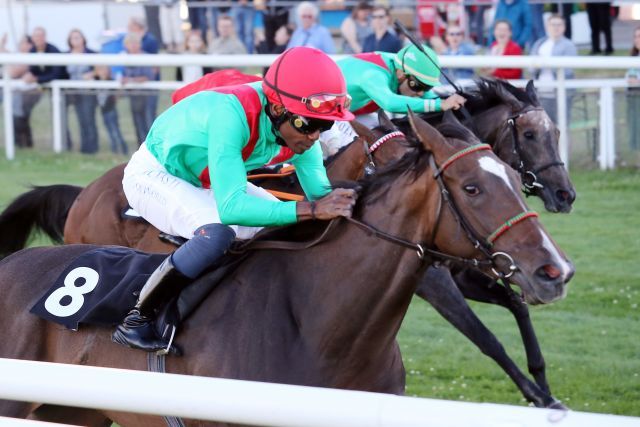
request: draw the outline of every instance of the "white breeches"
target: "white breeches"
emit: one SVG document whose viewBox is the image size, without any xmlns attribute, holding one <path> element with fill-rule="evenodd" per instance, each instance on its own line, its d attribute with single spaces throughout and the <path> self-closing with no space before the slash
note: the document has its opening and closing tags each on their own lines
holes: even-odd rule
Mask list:
<svg viewBox="0 0 640 427">
<path fill-rule="evenodd" d="M 142 144 L 139 149 L 132 157 L 124 170 L 123 186 L 124 192 L 131 207 L 135 210 L 146 220 L 161 231 L 188 239 L 192 238 L 195 230 L 201 226 L 213 223 L 221 223 L 213 191 L 194 186 L 188 182 L 170 174 L 146 148 L 146 144 Z M 230 225 L 239 239 L 250 239 L 262 228 Z M 265 199 L 278 200 L 266 190 L 247 182 L 247 194 Z"/>
</svg>

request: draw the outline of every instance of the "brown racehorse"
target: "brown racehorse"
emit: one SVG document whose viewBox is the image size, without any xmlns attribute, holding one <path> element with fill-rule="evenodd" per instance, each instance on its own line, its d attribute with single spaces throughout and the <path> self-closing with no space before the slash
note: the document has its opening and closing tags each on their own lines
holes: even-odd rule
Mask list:
<svg viewBox="0 0 640 427">
<path fill-rule="evenodd" d="M 415 278 L 431 261 L 430 255 L 423 260 L 415 254 L 435 248 L 449 255 L 478 260 L 488 274 L 491 268 L 514 272 L 513 278 L 528 301 L 547 303 L 563 297 L 574 269 L 534 216 L 530 214 L 519 192 L 519 177 L 463 127 L 443 124 L 441 134 L 420 119 L 415 119 L 416 131 L 423 145 L 361 183 L 362 191 L 353 217 L 359 222 L 339 220 L 325 242 L 301 251 L 256 251 L 218 285 L 181 327 L 176 338 L 186 356 L 167 359 L 167 371 L 177 373 L 403 394 L 405 374 L 396 336 L 415 289 Z M 112 344 L 108 328 L 83 327 L 75 333 L 33 316 L 26 311 L 73 259 L 96 246 L 72 245 L 60 247 L 27 249 L 0 261 L 0 285 L 3 295 L 0 305 L 0 320 L 6 335 L 0 341 L 0 357 L 74 363 L 145 370 L 146 354 Z M 165 422 L 158 417 L 103 411 L 80 410 L 28 403 L 0 401 L 0 415 L 105 425 L 110 419 L 124 426 L 161 426 Z M 322 222 L 307 222 L 288 228 L 289 236 L 323 226 Z M 483 252 L 461 234 L 461 229 L 482 242 Z M 512 256 L 514 271 L 502 262 L 510 258 L 500 253 Z M 440 186 L 447 189 L 448 199 L 443 198 Z M 497 257 L 501 262 L 490 263 L 488 257 Z M 208 273 L 196 282 L 207 282 Z"/>
<path fill-rule="evenodd" d="M 471 340 L 481 351 L 498 363 L 511 378 L 527 399 L 539 406 L 557 405 L 551 394 L 546 378 L 544 361 L 526 306 L 520 298 L 504 287 L 493 285 L 493 279 L 465 272 L 458 273 L 454 281 L 444 269 L 434 270 L 430 269 L 418 285 L 417 293 L 437 309 L 439 313 Z M 73 207 L 67 224 L 82 223 L 81 227 L 66 233 L 70 243 L 88 243 L 117 244 L 155 252 L 169 252 L 175 249 L 175 245 L 159 240 L 157 230 L 145 222 L 122 218 L 121 213 L 127 205 L 121 187 L 123 165 L 113 169 L 83 190 Z M 381 126 L 372 131 L 354 122 L 354 125 L 369 145 L 376 144 L 377 148 L 369 160 L 360 142 L 347 147 L 329 162 L 328 173 L 332 179 L 353 179 L 362 176 L 365 165 L 372 160 L 379 166 L 401 157 L 407 150 L 407 144 L 403 137 L 394 136 L 396 129 L 383 112 L 380 116 Z M 535 385 L 524 375 L 507 354 L 498 339 L 482 324 L 463 298 L 501 305 L 513 312 L 521 332 L 526 351 L 529 370 L 535 378 Z M 284 191 L 301 191 L 296 181 L 288 181 Z M 272 179 L 270 183 L 255 183 L 272 188 L 284 179 Z M 30 221 L 29 215 L 14 215 L 17 221 Z M 37 194 L 46 191 L 48 186 L 31 191 Z M 94 221 L 100 217 L 99 212 L 102 216 L 101 221 Z M 21 228 L 17 225 L 13 230 Z"/>
</svg>

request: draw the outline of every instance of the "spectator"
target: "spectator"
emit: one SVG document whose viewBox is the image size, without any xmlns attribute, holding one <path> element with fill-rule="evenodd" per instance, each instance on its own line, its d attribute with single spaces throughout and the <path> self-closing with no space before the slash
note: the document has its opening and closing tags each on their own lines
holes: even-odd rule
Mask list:
<svg viewBox="0 0 640 427">
<path fill-rule="evenodd" d="M 531 33 L 528 41 L 527 42 L 527 46 L 531 46 L 535 42 L 545 36 L 545 26 L 543 21 L 544 9 L 544 3 L 529 3 L 532 26 L 531 27 Z"/>
<path fill-rule="evenodd" d="M 240 40 L 243 42 L 248 53 L 253 53 L 254 39 L 254 25 L 255 9 L 251 0 L 238 0 L 233 3 L 231 10 L 231 15 L 234 21 Z"/>
<path fill-rule="evenodd" d="M 210 45 L 209 52 L 213 54 L 245 54 L 247 51 L 244 45 L 239 39 L 236 34 L 233 21 L 231 17 L 227 15 L 220 15 L 217 22 L 217 27 L 219 36 L 217 38 L 213 39 Z"/>
<path fill-rule="evenodd" d="M 512 29 L 512 40 L 516 43 L 523 49 L 530 38 L 532 25 L 531 13 L 527 0 L 499 0 L 496 10 L 494 21 L 494 30 L 497 23 L 504 20 L 508 21 Z M 494 36 L 490 36 L 489 44 L 494 42 Z"/>
<path fill-rule="evenodd" d="M 128 26 L 128 32 L 139 35 L 141 39 L 141 48 L 144 53 L 153 54 L 157 54 L 159 51 L 159 46 L 158 41 L 153 34 L 148 31 L 144 18 L 134 16 L 129 19 Z M 155 119 L 157 111 L 158 98 L 159 96 L 157 91 L 148 91 L 148 95 L 146 95 L 146 104 L 145 108 L 146 120 L 150 125 Z M 160 72 L 159 68 L 154 68 L 155 74 L 152 80 L 159 81 L 160 79 Z"/>
<path fill-rule="evenodd" d="M 611 17 L 610 11 L 611 7 L 611 3 L 587 3 L 586 6 L 589 22 L 591 29 L 591 48 L 590 55 L 602 54 L 600 47 L 600 32 L 604 33 L 606 46 L 605 50 L 605 54 L 610 55 L 614 50 L 612 44 Z"/>
<path fill-rule="evenodd" d="M 389 22 L 390 21 L 389 12 L 387 8 L 383 6 L 375 6 L 372 11 L 372 22 L 373 34 L 370 34 L 365 40 L 363 44 L 363 52 L 371 52 L 378 51 L 396 53 L 402 48 L 402 42 L 394 33 L 390 31 Z"/>
<path fill-rule="evenodd" d="M 355 54 L 362 53 L 362 47 L 366 38 L 373 32 L 370 16 L 372 7 L 367 1 L 360 1 L 353 9 L 350 16 L 343 20 L 340 29 L 343 39 L 342 53 L 347 54 Z"/>
<path fill-rule="evenodd" d="M 499 20 L 494 23 L 494 30 L 493 37 L 495 40 L 490 47 L 490 55 L 496 56 L 515 55 L 522 55 L 522 50 L 520 46 L 512 40 L 512 28 L 510 22 L 506 20 Z M 522 78 L 522 69 L 497 69 L 486 70 L 494 77 L 504 79 L 518 79 Z"/>
<path fill-rule="evenodd" d="M 475 51 L 474 47 L 464 41 L 464 33 L 461 27 L 457 25 L 449 25 L 446 30 L 445 36 L 447 44 L 446 48 L 442 52 L 443 55 L 459 56 L 474 55 Z M 474 70 L 469 68 L 453 68 L 444 70 L 447 75 L 454 80 L 463 79 L 471 79 L 474 74 Z"/>
<path fill-rule="evenodd" d="M 95 119 L 95 113 L 97 105 L 96 95 L 93 93 L 73 93 L 66 97 L 69 105 L 74 105 L 80 129 L 80 151 L 85 154 L 95 154 L 98 150 L 98 137 Z M 79 54 L 96 53 L 87 47 L 86 38 L 80 30 L 76 29 L 72 29 L 69 34 L 67 41 L 69 48 L 69 53 L 74 54 Z M 71 80 L 91 80 L 94 76 L 93 68 L 89 65 L 80 65 L 67 65 L 66 70 Z M 67 119 L 67 145 L 70 150 L 72 145 L 69 128 Z"/>
<path fill-rule="evenodd" d="M 199 31 L 203 40 L 207 40 L 207 35 L 208 27 L 206 13 L 207 8 L 194 6 L 195 2 L 203 2 L 207 0 L 192 0 L 186 4 L 188 4 L 188 16 L 191 28 L 191 31 Z"/>
<path fill-rule="evenodd" d="M 56 79 L 61 79 L 66 77 L 65 69 L 60 66 L 45 66 L 31 65 L 28 70 L 22 77 L 22 81 L 29 85 L 46 83 Z M 24 112 L 25 114 L 15 131 L 24 135 L 20 140 L 26 144 L 21 146 L 25 147 L 33 147 L 33 141 L 31 136 L 30 119 L 30 113 L 40 99 L 40 92 L 33 92 L 30 101 L 30 108 L 25 107 Z M 57 47 L 47 42 L 46 35 L 46 30 L 42 27 L 36 27 L 33 31 L 31 38 L 33 45 L 29 51 L 32 53 L 60 53 Z"/>
<path fill-rule="evenodd" d="M 577 56 L 577 49 L 574 43 L 564 36 L 565 32 L 565 22 L 562 16 L 556 14 L 549 17 L 546 22 L 546 36 L 534 43 L 531 50 L 531 55 L 546 57 L 553 56 Z M 542 86 L 537 88 L 538 95 L 542 106 L 546 111 L 553 121 L 557 123 L 557 104 L 556 89 Z M 555 71 L 551 69 L 537 69 L 534 73 L 534 78 L 542 82 L 554 81 L 556 77 Z M 573 70 L 565 68 L 565 78 L 568 79 L 574 76 Z M 569 95 L 567 101 L 568 110 L 571 111 L 571 98 Z"/>
<path fill-rule="evenodd" d="M 117 109 L 117 97 L 109 89 L 97 91 L 97 102 L 100 107 L 104 124 L 110 139 L 110 148 L 112 153 L 116 154 L 120 151 L 124 155 L 128 154 L 128 148 L 120 130 Z M 110 69 L 108 66 L 94 66 L 94 79 L 106 81 L 111 80 Z"/>
<path fill-rule="evenodd" d="M 298 26 L 292 35 L 291 39 L 287 47 L 307 46 L 316 48 L 328 54 L 335 54 L 335 46 L 331 35 L 328 29 L 317 22 L 319 11 L 316 5 L 307 1 L 302 1 L 297 8 Z"/>
<path fill-rule="evenodd" d="M 640 67 L 629 70 L 626 74 L 627 81 L 629 86 L 627 93 L 627 126 L 628 130 L 630 147 L 634 150 L 640 149 L 640 123 L 638 119 L 640 116 Z M 633 46 L 630 52 L 630 56 L 640 56 L 640 27 L 637 27 L 634 32 Z"/>
<path fill-rule="evenodd" d="M 476 5 L 465 6 L 468 15 L 469 31 L 470 38 L 478 45 L 485 46 L 486 37 L 485 39 L 484 17 L 485 13 L 490 7 L 491 0 L 489 0 L 487 5 L 476 4 Z"/>
<path fill-rule="evenodd" d="M 289 42 L 291 38 L 293 31 L 288 25 L 282 25 L 275 33 L 275 38 L 274 42 L 273 47 L 269 50 L 268 44 L 266 40 L 261 41 L 260 43 L 256 48 L 257 53 L 262 54 L 278 54 L 283 53 L 286 49 Z M 263 71 L 263 75 L 266 75 L 269 67 L 264 67 Z"/>
<path fill-rule="evenodd" d="M 41 94 L 38 84 L 34 82 L 30 83 L 21 82 L 13 85 L 12 96 L 14 135 L 14 142 L 17 147 L 25 148 L 33 146 L 33 140 L 29 120 L 32 109 L 40 98 Z M 29 72 L 29 66 L 24 64 L 6 66 L 10 79 L 21 79 L 25 74 Z M 17 50 L 21 53 L 29 53 L 33 46 L 31 39 L 27 34 L 20 39 Z M 7 53 L 6 44 L 6 33 L 0 43 L 0 52 Z"/>
<path fill-rule="evenodd" d="M 137 142 L 140 144 L 144 141 L 153 121 L 147 113 L 147 99 L 149 91 L 141 90 L 139 91 L 135 90 L 139 93 L 130 94 L 130 103 L 132 116 L 136 133 Z M 140 83 L 154 80 L 157 72 L 153 67 L 145 66 L 126 66 L 123 71 L 122 84 L 135 83 Z M 126 52 L 133 55 L 144 54 L 142 47 L 142 37 L 137 33 L 128 33 L 124 39 L 124 44 Z M 141 95 L 139 92 L 145 92 Z"/>
<path fill-rule="evenodd" d="M 564 3 L 564 2 L 559 5 L 555 3 L 551 3 L 551 13 L 557 13 L 561 14 L 565 21 L 565 26 L 566 28 L 565 33 L 565 37 L 571 40 L 572 38 L 572 28 L 571 17 L 573 13 L 574 3 Z"/>
<path fill-rule="evenodd" d="M 184 65 L 178 68 L 176 79 L 188 83 L 193 82 L 201 78 L 206 73 L 211 71 L 211 67 L 205 67 L 198 65 Z M 184 53 L 189 54 L 206 54 L 206 47 L 199 31 L 195 30 L 191 30 L 187 35 L 185 39 Z"/>
</svg>

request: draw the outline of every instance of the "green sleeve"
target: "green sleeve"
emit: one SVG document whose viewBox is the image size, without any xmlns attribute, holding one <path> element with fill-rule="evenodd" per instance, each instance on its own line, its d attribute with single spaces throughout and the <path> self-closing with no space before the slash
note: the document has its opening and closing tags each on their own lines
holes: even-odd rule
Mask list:
<svg viewBox="0 0 640 427">
<path fill-rule="evenodd" d="M 440 111 L 440 99 L 425 101 L 425 98 L 409 97 L 395 93 L 389 88 L 389 84 L 386 75 L 376 70 L 375 72 L 370 72 L 361 79 L 361 88 L 374 102 L 384 110 L 394 113 L 408 113 L 407 106 L 415 112 L 423 112 Z"/>
<path fill-rule="evenodd" d="M 320 145 L 317 141 L 311 148 L 293 160 L 292 163 L 296 168 L 296 173 L 298 178 L 308 200 L 316 200 L 328 194 L 331 190 L 331 186 L 327 176 L 323 161 L 322 151 Z"/>
<path fill-rule="evenodd" d="M 208 163 L 211 183 L 221 222 L 228 225 L 257 226 L 274 226 L 290 224 L 297 221 L 296 202 L 282 202 L 263 199 L 247 194 L 247 183 L 246 172 L 241 152 L 244 146 L 249 139 L 249 130 L 244 111 L 238 102 L 230 101 L 225 105 L 221 105 L 211 117 L 208 126 L 209 149 L 208 156 Z M 219 126 L 222 122 L 226 126 Z"/>
</svg>

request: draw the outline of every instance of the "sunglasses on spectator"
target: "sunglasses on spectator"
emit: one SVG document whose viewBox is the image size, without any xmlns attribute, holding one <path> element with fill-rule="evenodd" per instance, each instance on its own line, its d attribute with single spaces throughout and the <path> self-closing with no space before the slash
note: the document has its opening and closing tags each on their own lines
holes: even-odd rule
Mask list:
<svg viewBox="0 0 640 427">
<path fill-rule="evenodd" d="M 387 15 L 386 14 L 380 15 L 373 14 L 372 17 L 374 19 L 383 19 L 387 17 Z"/>
<path fill-rule="evenodd" d="M 412 91 L 417 92 L 427 92 L 433 87 L 423 83 L 418 80 L 413 76 L 408 76 L 408 86 Z"/>
<path fill-rule="evenodd" d="M 301 18 L 305 18 L 310 19 L 314 18 L 314 16 L 310 14 L 305 14 L 301 15 Z"/>
<path fill-rule="evenodd" d="M 307 135 L 314 133 L 317 131 L 324 132 L 330 129 L 333 125 L 334 121 L 329 120 L 325 120 L 314 118 L 308 118 L 300 115 L 294 114 L 290 114 L 289 118 L 289 122 L 292 126 L 296 130 L 301 133 Z"/>
<path fill-rule="evenodd" d="M 451 36 L 461 36 L 464 34 L 461 32 L 449 32 L 448 35 Z"/>
</svg>

